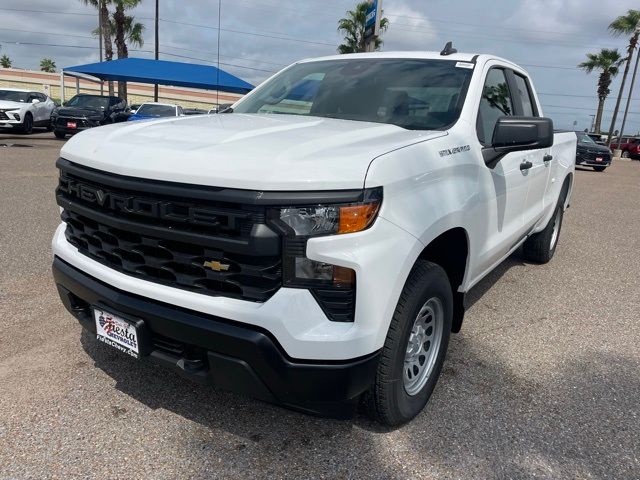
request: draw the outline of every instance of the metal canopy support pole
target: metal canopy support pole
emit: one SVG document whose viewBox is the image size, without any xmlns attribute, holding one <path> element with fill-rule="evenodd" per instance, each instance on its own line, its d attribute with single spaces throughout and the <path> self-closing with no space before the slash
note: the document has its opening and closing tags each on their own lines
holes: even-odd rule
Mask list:
<svg viewBox="0 0 640 480">
<path fill-rule="evenodd" d="M 103 61 L 103 43 L 102 20 L 102 2 L 105 0 L 100 0 L 98 7 L 98 14 L 99 48 L 99 60 L 101 64 Z M 102 81 L 100 83 L 100 95 L 104 95 L 104 85 Z"/>
<path fill-rule="evenodd" d="M 155 60 L 159 60 L 159 0 L 156 0 L 155 5 Z M 154 84 L 154 101 L 158 103 L 158 84 Z"/>
<path fill-rule="evenodd" d="M 76 94 L 79 94 L 80 92 L 80 81 L 79 77 L 76 77 Z"/>
<path fill-rule="evenodd" d="M 64 104 L 65 100 L 65 95 L 64 76 L 64 71 L 63 69 L 60 73 L 60 94 L 61 104 Z"/>
</svg>

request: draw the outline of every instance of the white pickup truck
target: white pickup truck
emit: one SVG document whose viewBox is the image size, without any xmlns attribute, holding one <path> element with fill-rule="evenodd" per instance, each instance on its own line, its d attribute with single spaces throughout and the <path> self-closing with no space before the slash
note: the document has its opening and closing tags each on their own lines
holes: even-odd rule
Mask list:
<svg viewBox="0 0 640 480">
<path fill-rule="evenodd" d="M 63 218 L 53 240 L 53 272 L 63 304 L 96 339 L 131 356 L 165 364 L 192 379 L 312 413 L 339 416 L 351 413 L 360 402 L 377 421 L 396 426 L 420 413 L 433 391 L 444 361 L 450 334 L 461 330 L 465 293 L 521 245 L 527 260 L 544 263 L 553 257 L 572 187 L 576 145 L 575 133 L 554 133 L 551 121 L 544 116 L 528 73 L 513 63 L 490 55 L 443 53 L 412 52 L 355 54 L 300 61 L 273 76 L 223 114 L 111 125 L 85 131 L 66 142 L 57 165 L 61 173 L 56 194 Z"/>
</svg>

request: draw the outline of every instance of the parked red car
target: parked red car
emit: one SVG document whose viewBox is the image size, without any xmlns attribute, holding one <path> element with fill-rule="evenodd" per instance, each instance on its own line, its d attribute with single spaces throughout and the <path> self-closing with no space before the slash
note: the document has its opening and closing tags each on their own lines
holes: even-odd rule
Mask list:
<svg viewBox="0 0 640 480">
<path fill-rule="evenodd" d="M 640 158 L 640 138 L 634 137 L 623 137 L 621 143 L 614 143 L 612 142 L 610 146 L 611 150 L 620 149 L 622 152 L 621 156 L 624 158 Z"/>
</svg>

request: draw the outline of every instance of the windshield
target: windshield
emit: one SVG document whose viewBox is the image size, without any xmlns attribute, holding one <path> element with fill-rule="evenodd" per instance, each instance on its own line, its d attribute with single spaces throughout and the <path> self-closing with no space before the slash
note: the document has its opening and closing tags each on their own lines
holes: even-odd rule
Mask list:
<svg viewBox="0 0 640 480">
<path fill-rule="evenodd" d="M 23 92 L 7 90 L 0 90 L 0 100 L 10 101 L 15 102 L 21 102 L 26 103 L 28 100 L 29 92 Z"/>
<path fill-rule="evenodd" d="M 165 105 L 151 104 L 144 104 L 137 110 L 136 114 L 141 115 L 156 117 L 165 117 L 176 116 L 176 108 L 172 106 Z"/>
<path fill-rule="evenodd" d="M 579 143 L 586 144 L 595 144 L 595 142 L 590 136 L 583 132 L 577 132 L 577 138 Z"/>
<path fill-rule="evenodd" d="M 109 97 L 98 96 L 88 95 L 77 95 L 70 99 L 65 105 L 66 106 L 84 108 L 88 109 L 99 110 L 108 108 L 109 104 Z"/>
<path fill-rule="evenodd" d="M 472 69 L 456 67 L 456 61 L 408 59 L 379 59 L 331 60 L 296 64 L 273 78 L 248 95 L 233 108 L 236 113 L 251 113 L 291 114 L 393 124 L 408 129 L 442 129 L 452 124 L 458 119 Z"/>
</svg>

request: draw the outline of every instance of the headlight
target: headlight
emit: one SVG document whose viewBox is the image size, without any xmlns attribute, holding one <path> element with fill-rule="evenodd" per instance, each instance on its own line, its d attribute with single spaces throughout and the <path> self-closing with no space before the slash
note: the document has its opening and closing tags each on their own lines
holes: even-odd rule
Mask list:
<svg viewBox="0 0 640 480">
<path fill-rule="evenodd" d="M 321 235 L 352 233 L 364 230 L 370 226 L 374 221 L 380 206 L 380 199 L 375 198 L 366 203 L 343 205 L 323 205 L 300 207 L 287 207 L 280 209 L 278 216 L 281 223 L 287 227 L 290 235 L 306 237 Z"/>
<path fill-rule="evenodd" d="M 306 257 L 306 245 L 309 238 L 321 236 L 359 232 L 371 226 L 377 216 L 382 200 L 382 188 L 366 189 L 360 202 L 345 204 L 322 204 L 303 206 L 289 206 L 271 209 L 268 214 L 270 223 L 284 235 L 283 248 L 283 285 L 290 287 L 311 288 L 316 287 L 336 289 L 353 289 L 355 285 L 355 273 L 352 269 L 313 260 Z"/>
</svg>

